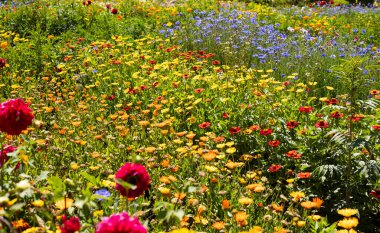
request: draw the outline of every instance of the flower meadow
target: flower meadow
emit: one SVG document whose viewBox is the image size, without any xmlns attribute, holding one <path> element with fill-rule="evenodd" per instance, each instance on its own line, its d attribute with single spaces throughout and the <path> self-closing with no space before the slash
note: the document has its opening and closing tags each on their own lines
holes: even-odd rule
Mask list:
<svg viewBox="0 0 380 233">
<path fill-rule="evenodd" d="M 276 4 L 264 5 L 247 1 L 186 0 L 168 1 L 35 0 L 31 1 L 0 1 L 0 232 L 15 233 L 59 232 L 132 233 L 158 232 L 162 233 L 233 232 L 265 233 L 308 232 L 328 233 L 379 232 L 380 210 L 380 7 L 319 1 L 298 6 Z"/>
</svg>

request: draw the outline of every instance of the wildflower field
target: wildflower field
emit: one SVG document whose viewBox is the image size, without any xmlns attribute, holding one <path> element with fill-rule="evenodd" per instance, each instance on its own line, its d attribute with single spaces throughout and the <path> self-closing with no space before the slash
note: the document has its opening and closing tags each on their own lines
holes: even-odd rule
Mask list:
<svg viewBox="0 0 380 233">
<path fill-rule="evenodd" d="M 329 233 L 380 232 L 380 8 L 339 2 L 299 2 L 297 6 L 287 6 L 295 2 L 280 1 L 265 5 L 247 1 L 189 0 L 166 1 L 118 0 L 55 0 L 1 1 L 0 6 L 0 232 L 11 233 L 47 232 L 52 233 L 121 233 L 170 232 L 174 233 L 221 232 L 279 233 L 296 232 Z"/>
</svg>

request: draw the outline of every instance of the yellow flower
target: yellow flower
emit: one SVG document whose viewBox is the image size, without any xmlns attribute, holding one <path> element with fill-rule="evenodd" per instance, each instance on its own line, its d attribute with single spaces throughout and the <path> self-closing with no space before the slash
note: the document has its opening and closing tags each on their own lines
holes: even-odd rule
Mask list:
<svg viewBox="0 0 380 233">
<path fill-rule="evenodd" d="M 21 232 L 23 233 L 34 233 L 43 232 L 43 228 L 41 227 L 32 227 L 24 231 Z"/>
<path fill-rule="evenodd" d="M 182 229 L 178 229 L 170 231 L 169 233 L 195 233 L 195 232 L 186 228 L 180 228 Z"/>
<path fill-rule="evenodd" d="M 342 227 L 346 229 L 350 229 L 356 227 L 358 224 L 359 223 L 357 218 L 353 217 L 349 218 L 344 218 L 344 219 L 339 221 L 338 224 L 338 226 Z"/>
<path fill-rule="evenodd" d="M 347 230 L 348 229 L 344 229 L 342 230 L 338 230 L 337 233 L 357 233 L 357 231 L 353 229 Z"/>
<path fill-rule="evenodd" d="M 306 221 L 297 221 L 297 226 L 299 227 L 303 227 L 306 223 Z"/>
<path fill-rule="evenodd" d="M 305 193 L 304 192 L 294 191 L 295 192 L 291 192 L 290 195 L 290 196 L 294 198 L 292 199 L 296 202 L 298 202 L 301 198 L 305 197 Z"/>
<path fill-rule="evenodd" d="M 57 201 L 56 201 L 55 205 L 59 210 L 63 210 L 69 208 L 73 205 L 74 201 L 75 200 L 68 198 L 64 198 L 66 199 L 61 199 Z"/>
<path fill-rule="evenodd" d="M 103 215 L 103 210 L 96 210 L 98 211 L 94 211 L 93 216 L 96 217 L 102 217 Z"/>
<path fill-rule="evenodd" d="M 44 206 L 44 201 L 40 200 L 36 200 L 32 202 L 32 205 L 36 207 L 40 207 Z"/>
<path fill-rule="evenodd" d="M 343 216 L 345 217 L 349 217 L 353 215 L 356 215 L 358 212 L 358 210 L 356 209 L 345 208 L 345 209 L 338 210 L 338 214 Z"/>
<path fill-rule="evenodd" d="M 243 197 L 239 199 L 238 202 L 243 205 L 248 205 L 252 203 L 253 203 L 253 199 L 247 197 Z"/>
<path fill-rule="evenodd" d="M 319 215 L 311 215 L 307 217 L 311 219 L 313 219 L 311 220 L 317 221 L 321 219 L 321 216 Z"/>
</svg>

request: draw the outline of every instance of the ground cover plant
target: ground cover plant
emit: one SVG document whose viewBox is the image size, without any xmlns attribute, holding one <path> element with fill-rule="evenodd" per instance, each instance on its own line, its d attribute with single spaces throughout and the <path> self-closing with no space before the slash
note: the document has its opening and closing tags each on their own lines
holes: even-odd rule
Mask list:
<svg viewBox="0 0 380 233">
<path fill-rule="evenodd" d="M 0 1 L 0 131 L 0 232 L 98 232 L 379 232 L 380 163 L 380 48 L 380 8 L 320 1 L 302 6 L 270 6 L 244 1 L 105 1 L 38 0 L 32 1 Z"/>
</svg>

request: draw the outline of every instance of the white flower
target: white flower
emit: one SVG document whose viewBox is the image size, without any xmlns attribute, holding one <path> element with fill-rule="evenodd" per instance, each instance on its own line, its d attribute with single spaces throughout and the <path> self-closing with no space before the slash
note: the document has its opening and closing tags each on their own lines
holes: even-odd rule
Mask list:
<svg viewBox="0 0 380 233">
<path fill-rule="evenodd" d="M 16 184 L 16 186 L 19 190 L 20 189 L 24 190 L 30 188 L 31 185 L 28 180 L 23 180 L 19 182 Z"/>
</svg>

